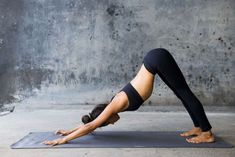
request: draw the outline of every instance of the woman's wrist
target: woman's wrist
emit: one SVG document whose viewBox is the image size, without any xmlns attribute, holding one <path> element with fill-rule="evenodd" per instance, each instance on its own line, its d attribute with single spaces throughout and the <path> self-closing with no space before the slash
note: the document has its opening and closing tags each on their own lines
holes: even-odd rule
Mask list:
<svg viewBox="0 0 235 157">
<path fill-rule="evenodd" d="M 67 135 L 72 133 L 73 132 L 75 131 L 73 130 L 69 130 L 68 132 L 67 130 Z"/>
</svg>

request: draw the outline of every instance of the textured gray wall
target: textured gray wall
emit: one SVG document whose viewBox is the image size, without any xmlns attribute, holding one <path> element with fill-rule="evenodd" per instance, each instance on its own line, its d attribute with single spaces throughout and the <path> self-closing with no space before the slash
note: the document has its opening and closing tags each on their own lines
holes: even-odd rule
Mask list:
<svg viewBox="0 0 235 157">
<path fill-rule="evenodd" d="M 157 47 L 163 47 L 169 50 L 175 58 L 192 90 L 205 105 L 235 105 L 235 87 L 234 74 L 235 61 L 234 55 L 235 33 L 235 0 L 229 0 L 141 0 L 16 0 L 0 0 L 0 104 L 5 104 L 42 95 L 39 100 L 46 99 L 62 103 L 66 99 L 65 103 L 95 103 L 109 100 L 111 96 L 133 78 L 139 69 L 145 54 L 150 50 Z M 155 88 L 152 96 L 145 104 L 157 105 L 170 104 L 179 104 L 179 100 L 174 96 L 172 91 L 156 76 L 155 81 Z"/>
</svg>

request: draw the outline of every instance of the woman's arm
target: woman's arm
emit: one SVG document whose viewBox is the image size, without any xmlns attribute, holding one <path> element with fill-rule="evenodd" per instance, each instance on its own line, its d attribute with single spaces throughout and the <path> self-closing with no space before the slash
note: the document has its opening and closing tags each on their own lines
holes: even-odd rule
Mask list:
<svg viewBox="0 0 235 157">
<path fill-rule="evenodd" d="M 74 139 L 85 135 L 89 133 L 90 133 L 97 128 L 98 127 L 96 127 L 93 125 L 89 123 L 86 124 L 82 126 L 77 130 L 71 133 L 63 138 L 64 141 L 67 142 Z"/>
<path fill-rule="evenodd" d="M 108 120 L 111 115 L 117 113 L 121 109 L 123 108 L 123 104 L 125 99 L 121 99 L 123 98 L 120 96 L 116 96 L 113 100 L 104 110 L 96 119 L 91 122 L 84 125 L 80 126 L 80 128 L 68 135 L 62 138 L 54 140 L 55 141 L 45 141 L 42 143 L 52 145 L 62 144 L 74 139 L 85 135 L 91 132 Z"/>
<path fill-rule="evenodd" d="M 87 134 L 91 132 L 96 129 L 92 124 L 87 123 L 87 124 L 81 126 L 76 130 L 73 132 L 62 138 L 59 138 L 52 141 L 47 141 L 47 140 L 42 143 L 44 144 L 50 145 L 54 146 L 55 145 L 67 143 L 69 141 L 82 136 Z"/>
<path fill-rule="evenodd" d="M 75 131 L 79 129 L 81 126 L 79 126 L 73 129 L 65 131 L 67 130 L 58 130 L 54 133 L 56 134 L 59 134 L 64 136 L 70 134 Z"/>
<path fill-rule="evenodd" d="M 64 138 L 64 139 L 66 142 L 71 140 L 82 136 L 87 134 L 91 132 L 108 120 L 111 115 L 114 114 L 115 114 L 115 106 L 117 106 L 115 102 L 113 100 L 104 110 L 96 119 L 91 122 L 86 124 L 82 126 L 77 130 L 70 134 L 65 137 Z"/>
</svg>

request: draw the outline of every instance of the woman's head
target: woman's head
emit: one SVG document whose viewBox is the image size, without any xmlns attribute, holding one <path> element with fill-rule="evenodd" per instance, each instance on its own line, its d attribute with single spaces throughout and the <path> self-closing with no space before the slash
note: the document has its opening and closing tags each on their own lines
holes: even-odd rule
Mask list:
<svg viewBox="0 0 235 157">
<path fill-rule="evenodd" d="M 108 104 L 99 104 L 91 111 L 92 112 L 88 114 L 90 115 L 84 115 L 82 118 L 82 122 L 85 124 L 90 122 L 97 118 L 103 111 L 105 109 Z M 116 114 L 112 115 L 105 123 L 103 123 L 100 127 L 106 126 L 110 124 L 114 124 L 119 118 L 118 114 Z"/>
</svg>

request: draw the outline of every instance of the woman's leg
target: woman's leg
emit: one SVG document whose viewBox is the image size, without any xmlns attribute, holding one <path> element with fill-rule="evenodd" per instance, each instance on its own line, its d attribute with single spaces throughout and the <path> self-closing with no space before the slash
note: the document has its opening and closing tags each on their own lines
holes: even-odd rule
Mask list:
<svg viewBox="0 0 235 157">
<path fill-rule="evenodd" d="M 192 119 L 193 122 L 195 127 L 200 127 L 202 131 L 208 131 L 212 128 L 209 122 L 205 113 L 202 105 L 195 95 L 193 93 L 188 86 L 182 73 L 176 62 L 173 57 L 167 50 L 163 49 L 155 49 L 151 51 L 145 56 L 144 60 L 144 64 L 149 71 L 154 74 L 158 74 L 161 78 L 163 80 L 182 102 L 189 114 Z"/>
</svg>

